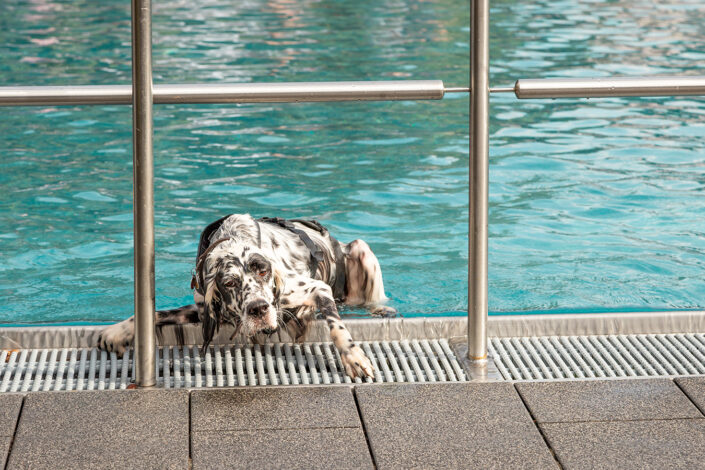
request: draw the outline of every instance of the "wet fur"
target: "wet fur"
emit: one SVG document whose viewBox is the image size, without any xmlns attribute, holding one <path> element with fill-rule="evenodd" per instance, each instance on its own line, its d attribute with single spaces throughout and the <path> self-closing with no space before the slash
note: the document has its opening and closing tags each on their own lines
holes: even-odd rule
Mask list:
<svg viewBox="0 0 705 470">
<path fill-rule="evenodd" d="M 205 259 L 203 267 L 203 296 L 195 292 L 195 304 L 156 313 L 157 332 L 164 325 L 177 325 L 177 339 L 183 343 L 183 332 L 180 325 L 201 322 L 205 348 L 210 343 L 222 325 L 229 324 L 250 337 L 263 333 L 270 333 L 277 328 L 286 329 L 290 337 L 299 342 L 304 339 L 310 323 L 318 312 L 326 320 L 332 340 L 339 352 L 347 373 L 352 377 L 368 375 L 372 377 L 372 365 L 352 338 L 339 316 L 336 301 L 351 306 L 363 306 L 377 314 L 395 314 L 395 309 L 384 306 L 385 297 L 381 269 L 376 257 L 367 244 L 360 239 L 341 246 L 344 255 L 345 277 L 345 291 L 342 299 L 333 299 L 333 289 L 337 277 L 334 242 L 326 231 L 322 233 L 295 222 L 296 228 L 304 230 L 324 254 L 313 276 L 310 271 L 310 252 L 298 235 L 283 227 L 267 223 L 257 223 L 247 214 L 236 214 L 227 218 L 218 230 L 211 235 L 209 242 L 214 246 Z M 122 353 L 132 341 L 134 333 L 134 322 L 131 318 L 103 330 L 98 341 L 98 348 Z"/>
</svg>

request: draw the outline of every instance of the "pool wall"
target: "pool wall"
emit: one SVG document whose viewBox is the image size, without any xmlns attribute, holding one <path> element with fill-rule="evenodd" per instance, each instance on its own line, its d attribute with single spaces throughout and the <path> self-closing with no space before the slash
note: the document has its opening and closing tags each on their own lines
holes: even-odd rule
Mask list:
<svg viewBox="0 0 705 470">
<path fill-rule="evenodd" d="M 705 331 L 705 311 L 681 311 L 677 312 L 645 312 L 586 314 L 518 315 L 489 316 L 488 321 L 488 337 L 597 335 L 614 334 L 659 334 L 701 332 Z M 432 339 L 449 339 L 467 336 L 467 317 L 434 317 L 430 318 L 350 319 L 345 322 L 353 337 L 360 341 L 387 340 L 399 340 L 419 338 Z M 0 328 L 0 348 L 76 348 L 91 347 L 95 342 L 100 331 L 105 325 L 34 327 L 10 327 Z M 327 328 L 324 321 L 317 321 L 308 334 L 306 341 L 316 342 L 329 340 Z M 202 344 L 202 337 L 198 326 L 188 326 L 184 328 L 184 344 Z M 230 340 L 232 330 L 224 327 L 214 340 L 214 344 L 241 343 L 247 341 L 242 336 Z M 163 329 L 159 345 L 177 345 L 173 327 Z M 292 340 L 284 333 L 278 333 L 268 338 L 264 338 L 262 342 L 288 342 Z"/>
</svg>

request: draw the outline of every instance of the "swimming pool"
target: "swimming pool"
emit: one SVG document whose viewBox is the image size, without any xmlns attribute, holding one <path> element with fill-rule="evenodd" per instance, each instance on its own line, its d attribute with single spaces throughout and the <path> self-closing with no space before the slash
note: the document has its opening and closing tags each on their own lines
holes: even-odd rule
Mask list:
<svg viewBox="0 0 705 470">
<path fill-rule="evenodd" d="M 157 246 L 157 306 L 165 309 L 190 301 L 189 280 L 198 234 L 207 223 L 229 212 L 317 218 L 344 241 L 364 237 L 379 256 L 391 301 L 405 316 L 463 314 L 467 304 L 467 96 L 451 95 L 441 102 L 155 106 L 155 182 Z M 494 313 L 548 311 L 611 311 L 696 308 L 703 307 L 705 247 L 703 236 L 704 98 L 605 99 L 519 102 L 508 96 L 492 97 L 489 275 L 489 307 Z M 132 245 L 130 108 L 101 106 L 89 108 L 6 108 L 0 124 L 0 185 L 1 293 L 0 323 L 107 321 L 127 317 L 132 311 Z M 467 84 L 469 20 L 466 2 L 253 2 L 200 1 L 164 1 L 154 5 L 154 73 L 156 83 L 383 79 L 443 79 L 449 87 Z M 650 2 L 540 2 L 518 7 L 515 2 L 492 2 L 492 84 L 505 85 L 522 78 L 703 73 L 695 67 L 705 58 L 705 6 L 695 1 L 661 5 Z M 94 84 L 130 83 L 129 5 L 122 1 L 58 2 L 10 0 L 0 21 L 0 85 Z"/>
</svg>

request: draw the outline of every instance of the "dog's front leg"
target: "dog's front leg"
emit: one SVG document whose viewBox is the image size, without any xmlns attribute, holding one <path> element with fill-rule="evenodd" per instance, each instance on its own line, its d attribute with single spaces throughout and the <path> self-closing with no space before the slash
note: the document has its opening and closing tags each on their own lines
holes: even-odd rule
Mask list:
<svg viewBox="0 0 705 470">
<path fill-rule="evenodd" d="M 370 361 L 360 347 L 355 345 L 351 335 L 340 318 L 330 287 L 322 281 L 314 280 L 300 281 L 298 286 L 293 290 L 285 292 L 282 296 L 280 301 L 283 308 L 292 308 L 304 305 L 315 308 L 321 312 L 325 319 L 329 328 L 331 338 L 340 355 L 343 365 L 348 376 L 352 378 L 368 376 L 374 378 L 374 369 Z"/>
</svg>

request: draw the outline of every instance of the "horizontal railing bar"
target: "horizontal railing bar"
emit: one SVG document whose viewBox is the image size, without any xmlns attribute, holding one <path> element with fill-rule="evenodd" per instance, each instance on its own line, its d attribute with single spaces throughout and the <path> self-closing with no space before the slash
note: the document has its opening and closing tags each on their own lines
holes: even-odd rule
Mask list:
<svg viewBox="0 0 705 470">
<path fill-rule="evenodd" d="M 523 79 L 517 80 L 512 90 L 518 99 L 557 98 L 627 97 L 676 96 L 705 95 L 705 76 L 696 76 L 684 77 L 622 77 L 578 79 Z"/>
<path fill-rule="evenodd" d="M 299 82 L 223 84 L 172 84 L 154 85 L 153 98 L 155 104 L 204 104 L 229 103 L 306 102 L 425 100 L 441 100 L 445 93 L 470 93 L 469 87 L 445 87 L 441 80 L 406 80 L 398 81 Z M 496 87 L 489 88 L 491 93 L 502 93 L 513 92 L 518 99 L 674 96 L 705 95 L 705 76 L 687 77 L 627 77 L 580 79 L 518 79 L 514 86 Z M 127 105 L 132 103 L 131 85 L 89 85 L 85 86 L 48 86 L 0 87 L 0 106 L 89 105 L 101 105 L 110 104 Z"/>
<path fill-rule="evenodd" d="M 165 84 L 153 86 L 153 99 L 155 104 L 187 104 L 240 103 L 295 102 L 355 101 L 442 100 L 445 92 L 443 82 L 439 80 L 407 80 L 399 81 L 300 82 L 223 84 Z M 94 85 L 92 86 L 52 86 L 0 87 L 0 106 L 67 105 L 89 105 L 112 104 L 127 105 L 132 103 L 132 92 L 131 85 Z"/>
</svg>

